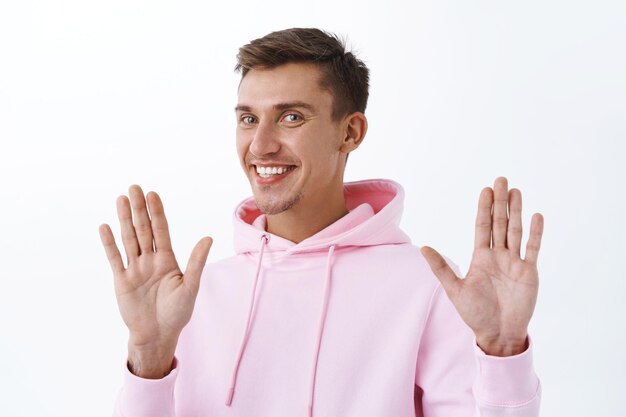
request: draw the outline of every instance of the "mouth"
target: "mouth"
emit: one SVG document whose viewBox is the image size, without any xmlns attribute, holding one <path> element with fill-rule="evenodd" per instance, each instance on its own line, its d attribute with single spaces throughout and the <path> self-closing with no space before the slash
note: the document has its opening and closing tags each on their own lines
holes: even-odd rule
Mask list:
<svg viewBox="0 0 626 417">
<path fill-rule="evenodd" d="M 286 177 L 297 168 L 295 165 L 267 165 L 265 166 L 253 165 L 256 175 L 256 183 L 264 185 L 274 184 L 280 181 Z"/>
<path fill-rule="evenodd" d="M 281 166 L 258 166 L 254 165 L 255 170 L 258 176 L 265 178 L 269 178 L 273 176 L 279 176 L 291 171 L 297 167 L 295 165 Z"/>
</svg>

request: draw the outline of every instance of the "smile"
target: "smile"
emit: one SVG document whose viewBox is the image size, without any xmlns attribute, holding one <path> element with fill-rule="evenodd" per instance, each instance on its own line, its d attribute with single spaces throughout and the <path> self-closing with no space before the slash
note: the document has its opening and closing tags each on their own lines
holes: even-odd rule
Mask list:
<svg viewBox="0 0 626 417">
<path fill-rule="evenodd" d="M 296 167 L 292 165 L 293 166 L 268 166 L 264 167 L 256 166 L 256 171 L 259 176 L 263 178 L 267 178 L 271 177 L 275 175 L 281 175 L 290 171 Z"/>
</svg>

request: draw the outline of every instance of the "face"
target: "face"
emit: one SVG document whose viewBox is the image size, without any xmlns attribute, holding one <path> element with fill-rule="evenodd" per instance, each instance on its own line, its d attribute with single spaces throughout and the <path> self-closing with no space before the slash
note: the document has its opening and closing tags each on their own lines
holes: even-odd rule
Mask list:
<svg viewBox="0 0 626 417">
<path fill-rule="evenodd" d="M 272 69 L 251 69 L 241 81 L 238 94 L 236 140 L 240 162 L 249 180 L 257 206 L 264 213 L 270 215 L 282 213 L 295 207 L 314 206 L 321 203 L 339 187 L 343 187 L 343 171 L 346 153 L 342 151 L 342 142 L 345 135 L 345 125 L 340 121 L 333 121 L 331 117 L 333 98 L 329 91 L 321 88 L 319 82 L 320 73 L 318 68 L 311 64 L 291 63 Z"/>
</svg>

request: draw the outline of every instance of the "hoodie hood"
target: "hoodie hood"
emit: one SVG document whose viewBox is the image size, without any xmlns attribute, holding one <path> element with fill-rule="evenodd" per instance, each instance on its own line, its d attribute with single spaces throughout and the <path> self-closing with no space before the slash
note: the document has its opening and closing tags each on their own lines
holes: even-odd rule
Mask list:
<svg viewBox="0 0 626 417">
<path fill-rule="evenodd" d="M 234 213 L 234 245 L 236 254 L 259 252 L 259 242 L 264 235 L 269 237 L 265 250 L 271 252 L 295 253 L 324 250 L 332 246 L 372 246 L 390 244 L 410 243 L 410 238 L 399 228 L 403 207 L 404 192 L 400 184 L 385 178 L 344 183 L 344 192 L 348 214 L 321 231 L 297 244 L 293 242 L 265 231 L 265 217 L 257 207 L 253 197 L 247 198 L 238 205 Z"/>
</svg>

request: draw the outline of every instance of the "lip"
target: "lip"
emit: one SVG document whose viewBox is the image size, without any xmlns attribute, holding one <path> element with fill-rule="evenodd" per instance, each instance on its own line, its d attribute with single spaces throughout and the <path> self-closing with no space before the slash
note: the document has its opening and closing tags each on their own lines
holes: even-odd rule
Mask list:
<svg viewBox="0 0 626 417">
<path fill-rule="evenodd" d="M 294 166 L 296 165 L 289 163 L 273 162 L 269 162 L 265 163 L 252 161 L 247 164 L 253 166 L 266 167 L 271 167 L 277 166 L 285 167 Z"/>
<path fill-rule="evenodd" d="M 256 164 L 252 166 L 254 174 L 256 183 L 259 185 L 273 185 L 279 183 L 287 177 L 292 173 L 298 169 L 298 167 L 294 165 L 282 164 Z M 266 167 L 271 166 L 271 167 L 278 166 L 289 166 L 293 168 L 282 174 L 278 174 L 265 178 L 261 177 L 256 170 L 256 166 L 262 167 Z"/>
</svg>

